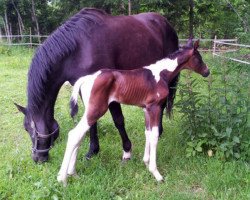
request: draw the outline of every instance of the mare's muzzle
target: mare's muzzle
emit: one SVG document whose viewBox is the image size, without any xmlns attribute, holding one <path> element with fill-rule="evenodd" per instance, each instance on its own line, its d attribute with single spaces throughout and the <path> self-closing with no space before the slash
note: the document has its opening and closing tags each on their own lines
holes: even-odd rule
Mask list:
<svg viewBox="0 0 250 200">
<path fill-rule="evenodd" d="M 210 70 L 208 69 L 201 75 L 204 77 L 208 77 L 210 73 Z"/>
<path fill-rule="evenodd" d="M 56 140 L 59 134 L 59 127 L 57 124 L 57 126 L 54 130 L 54 131 L 49 134 L 45 134 L 39 133 L 36 129 L 33 135 L 34 139 L 34 144 L 32 148 L 32 159 L 36 162 L 44 162 L 48 161 L 49 157 L 49 152 L 53 145 L 55 140 Z M 42 149 L 38 148 L 38 143 L 40 139 L 49 140 L 50 144 L 49 142 L 48 148 L 46 148 Z"/>
<path fill-rule="evenodd" d="M 49 157 L 48 151 L 46 154 L 45 152 L 42 156 L 40 153 L 40 155 L 37 153 L 32 153 L 32 158 L 34 162 L 42 163 L 48 161 Z"/>
</svg>

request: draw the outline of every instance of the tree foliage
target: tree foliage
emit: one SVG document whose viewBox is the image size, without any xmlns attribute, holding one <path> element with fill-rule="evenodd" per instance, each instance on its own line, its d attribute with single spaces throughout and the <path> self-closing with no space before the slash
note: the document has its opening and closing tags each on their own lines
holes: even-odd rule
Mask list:
<svg viewBox="0 0 250 200">
<path fill-rule="evenodd" d="M 195 37 L 208 38 L 212 38 L 216 35 L 220 38 L 230 38 L 237 37 L 246 40 L 249 38 L 250 22 L 250 3 L 246 0 L 221 0 L 223 1 L 213 0 L 206 1 L 200 0 L 131 0 L 132 8 L 132 14 L 151 11 L 158 12 L 165 16 L 176 29 L 180 37 L 188 37 L 193 30 Z M 102 9 L 111 14 L 116 15 L 122 14 L 127 15 L 128 11 L 128 0 L 44 0 L 34 0 L 35 8 L 35 13 L 37 17 L 40 29 L 40 33 L 44 35 L 49 34 L 57 27 L 71 16 L 84 7 L 94 7 Z M 5 33 L 8 26 L 12 34 L 16 34 L 20 33 L 20 23 L 18 23 L 18 12 L 19 12 L 24 25 L 24 31 L 28 33 L 31 27 L 33 33 L 37 29 L 32 19 L 32 6 L 30 0 L 0 0 L 0 26 L 1 32 Z M 190 7 L 193 3 L 193 8 L 190 14 Z M 190 16 L 193 16 L 193 20 L 190 20 Z"/>
</svg>

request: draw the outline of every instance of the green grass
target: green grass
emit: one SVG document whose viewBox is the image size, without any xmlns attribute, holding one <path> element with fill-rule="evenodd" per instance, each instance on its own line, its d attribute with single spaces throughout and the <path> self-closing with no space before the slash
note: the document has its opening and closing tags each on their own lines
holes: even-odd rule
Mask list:
<svg viewBox="0 0 250 200">
<path fill-rule="evenodd" d="M 69 177 L 69 185 L 65 188 L 58 184 L 56 178 L 62 161 L 66 143 L 68 131 L 74 127 L 74 123 L 70 117 L 68 104 L 71 90 L 70 86 L 62 86 L 56 105 L 55 116 L 60 125 L 60 136 L 50 154 L 49 162 L 42 164 L 35 164 L 32 160 L 30 154 L 31 142 L 29 136 L 22 127 L 23 115 L 18 112 L 12 102 L 16 102 L 22 105 L 26 105 L 26 88 L 28 67 L 32 57 L 33 51 L 25 48 L 13 48 L 9 52 L 3 51 L 0 55 L 0 89 L 1 93 L 0 126 L 1 131 L 0 140 L 0 199 L 101 199 L 168 199 L 172 200 L 215 199 L 250 199 L 250 175 L 249 164 L 239 161 L 224 162 L 216 158 L 203 155 L 193 158 L 186 158 L 185 142 L 179 133 L 182 129 L 178 112 L 173 120 L 164 119 L 164 132 L 159 142 L 157 163 L 160 171 L 165 178 L 165 183 L 157 183 L 145 167 L 142 161 L 144 146 L 144 121 L 143 112 L 136 107 L 122 106 L 126 121 L 126 128 L 133 145 L 133 156 L 131 160 L 125 163 L 121 162 L 122 151 L 120 138 L 113 124 L 110 114 L 108 113 L 101 119 L 98 127 L 99 131 L 101 150 L 99 154 L 90 161 L 86 161 L 84 156 L 88 149 L 89 137 L 85 139 L 78 154 L 77 169 L 79 177 Z M 82 111 L 78 115 L 79 120 Z"/>
</svg>

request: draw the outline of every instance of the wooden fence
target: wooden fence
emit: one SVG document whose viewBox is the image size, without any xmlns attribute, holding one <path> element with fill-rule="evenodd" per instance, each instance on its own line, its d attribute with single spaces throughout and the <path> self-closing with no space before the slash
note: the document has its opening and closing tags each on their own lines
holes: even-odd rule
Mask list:
<svg viewBox="0 0 250 200">
<path fill-rule="evenodd" d="M 42 42 L 49 36 L 43 35 L 33 35 L 29 34 L 31 35 L 0 35 L 0 45 L 9 46 L 30 46 L 30 47 L 34 46 L 38 46 L 42 44 Z"/>
<path fill-rule="evenodd" d="M 236 52 L 241 48 L 250 48 L 250 45 L 240 44 L 238 44 L 238 42 L 237 38 L 233 39 L 219 39 L 218 40 L 216 35 L 214 39 L 199 39 L 200 41 L 201 46 L 200 51 L 205 52 L 210 52 L 215 56 L 227 59 L 246 64 L 250 65 L 250 62 L 241 60 L 236 58 L 232 58 L 224 55 L 224 53 L 235 52 Z M 31 35 L 0 35 L 0 47 L 1 45 L 8 46 L 29 46 L 29 47 L 41 45 L 44 40 L 49 36 L 45 35 L 33 35 L 29 34 Z M 181 46 L 185 44 L 188 39 L 179 39 L 180 45 Z"/>
</svg>

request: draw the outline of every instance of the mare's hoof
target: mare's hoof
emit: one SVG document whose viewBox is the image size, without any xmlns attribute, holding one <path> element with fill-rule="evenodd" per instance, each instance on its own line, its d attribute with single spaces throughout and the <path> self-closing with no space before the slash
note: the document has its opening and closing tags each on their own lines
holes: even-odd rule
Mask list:
<svg viewBox="0 0 250 200">
<path fill-rule="evenodd" d="M 125 161 L 132 159 L 131 158 L 131 151 L 127 152 L 123 151 L 123 153 L 122 160 Z"/>
<path fill-rule="evenodd" d="M 127 159 L 122 159 L 121 162 L 122 164 L 126 164 L 130 159 L 131 161 L 131 158 L 125 158 Z"/>
<path fill-rule="evenodd" d="M 99 150 L 97 151 L 89 151 L 85 156 L 86 160 L 89 160 L 94 156 L 98 154 Z"/>
</svg>

